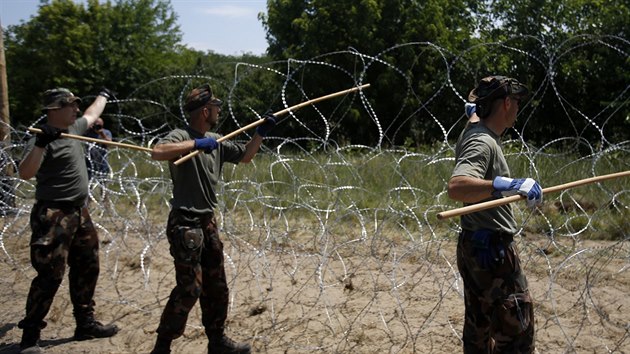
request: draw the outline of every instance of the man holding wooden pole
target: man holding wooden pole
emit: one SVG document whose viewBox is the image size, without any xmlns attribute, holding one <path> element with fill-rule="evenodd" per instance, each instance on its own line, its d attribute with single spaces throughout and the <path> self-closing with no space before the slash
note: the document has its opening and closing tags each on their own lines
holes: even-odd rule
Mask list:
<svg viewBox="0 0 630 354">
<path fill-rule="evenodd" d="M 475 212 L 461 216 L 461 229 L 457 249 L 457 264 L 464 283 L 465 315 L 463 334 L 464 353 L 532 353 L 534 349 L 534 329 L 533 306 L 526 278 L 522 270 L 513 237 L 518 230 L 510 204 Z M 528 89 L 515 79 L 502 76 L 490 76 L 481 80 L 476 88 L 471 91 L 469 99 L 474 105 L 467 104 L 466 113 L 471 117 L 459 138 L 456 147 L 456 163 L 448 184 L 448 196 L 455 200 L 470 204 L 517 194 L 527 196 L 528 207 L 534 208 L 542 202 L 542 190 L 538 182 L 530 178 L 512 179 L 500 145 L 501 134 L 515 123 L 520 102 L 528 95 Z"/>
<path fill-rule="evenodd" d="M 209 84 L 192 89 L 187 98 L 183 109 L 191 115 L 189 125 L 182 129 L 175 129 L 156 144 L 151 157 L 156 160 L 168 160 L 173 186 L 173 196 L 170 202 L 171 208 L 166 227 L 166 233 L 175 265 L 176 284 L 163 311 L 157 331 L 157 339 L 152 354 L 170 353 L 171 341 L 183 335 L 189 312 L 199 299 L 202 316 L 202 321 L 208 340 L 208 353 L 251 353 L 250 344 L 235 342 L 224 334 L 224 325 L 227 318 L 229 295 L 224 266 L 223 245 L 218 233 L 218 228 L 214 212 L 218 204 L 216 190 L 224 163 L 249 163 L 257 153 L 265 136 L 276 125 L 276 117 L 272 114 L 264 115 L 261 124 L 257 126 L 256 132 L 246 145 L 221 139 L 219 134 L 209 132 L 217 125 L 222 102 L 214 96 Z M 178 165 L 174 161 L 194 150 L 203 152 Z"/>
<path fill-rule="evenodd" d="M 36 200 L 31 213 L 31 262 L 37 273 L 31 284 L 26 304 L 26 317 L 17 324 L 23 331 L 20 347 L 23 353 L 40 353 L 38 343 L 41 329 L 46 327 L 45 318 L 64 276 L 66 263 L 69 267 L 69 287 L 76 324 L 74 336 L 75 340 L 110 337 L 119 332 L 116 325 L 104 325 L 94 319 L 94 294 L 99 272 L 99 241 L 86 204 L 88 195 L 88 177 L 83 146 L 79 140 L 60 138 L 62 132 L 81 135 L 102 113 L 111 94 L 109 90 L 103 88 L 82 117 L 78 118 L 81 99 L 65 88 L 56 88 L 45 91 L 43 112 L 47 114 L 47 123 L 40 126 L 41 131 L 28 141 L 19 169 L 21 179 L 29 179 L 35 176 L 37 181 L 35 196 Z"/>
</svg>

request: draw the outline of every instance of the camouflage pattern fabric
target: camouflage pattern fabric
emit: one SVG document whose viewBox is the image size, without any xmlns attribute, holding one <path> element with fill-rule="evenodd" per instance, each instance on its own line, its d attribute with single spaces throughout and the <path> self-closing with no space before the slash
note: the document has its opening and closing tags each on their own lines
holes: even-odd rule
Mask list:
<svg viewBox="0 0 630 354">
<path fill-rule="evenodd" d="M 228 310 L 229 294 L 224 267 L 223 244 L 219 238 L 216 222 L 213 214 L 199 214 L 177 209 L 170 211 L 166 232 L 170 247 L 170 252 L 174 260 L 176 279 L 176 284 L 163 311 L 157 332 L 159 338 L 172 340 L 183 335 L 189 312 L 199 298 L 202 315 L 202 323 L 208 335 L 222 334 Z"/>
<path fill-rule="evenodd" d="M 31 284 L 26 305 L 26 317 L 18 323 L 18 328 L 43 328 L 47 325 L 44 319 L 50 309 L 54 297 L 62 281 L 67 263 L 69 267 L 69 287 L 71 299 L 74 309 L 74 314 L 78 324 L 88 321 L 93 318 L 94 306 L 93 296 L 99 273 L 99 244 L 98 237 L 87 208 L 72 206 L 66 203 L 55 203 L 37 202 L 33 207 L 30 218 L 32 233 L 30 245 L 31 251 L 31 263 L 37 273 Z"/>
<path fill-rule="evenodd" d="M 529 292 L 526 277 L 522 271 L 518 254 L 511 235 L 504 235 L 494 234 L 490 246 L 495 247 L 503 246 L 505 253 L 503 260 L 492 265 L 491 269 L 484 269 L 479 265 L 471 239 L 471 232 L 462 232 L 459 237 L 457 249 L 457 264 L 464 283 L 465 311 L 465 320 L 463 334 L 464 353 L 534 353 L 534 317 L 532 301 Z"/>
</svg>

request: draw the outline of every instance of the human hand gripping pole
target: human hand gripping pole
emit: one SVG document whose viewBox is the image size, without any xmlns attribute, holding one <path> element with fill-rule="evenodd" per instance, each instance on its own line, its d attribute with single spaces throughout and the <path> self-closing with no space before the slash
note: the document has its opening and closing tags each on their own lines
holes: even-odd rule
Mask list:
<svg viewBox="0 0 630 354">
<path fill-rule="evenodd" d="M 57 139 L 61 137 L 62 133 L 67 132 L 65 133 L 69 132 L 66 130 L 53 127 L 47 124 L 41 124 L 40 127 L 40 132 L 42 133 L 36 135 L 35 146 L 42 148 L 45 148 L 48 144 Z"/>
<path fill-rule="evenodd" d="M 256 128 L 256 132 L 262 137 L 266 137 L 271 130 L 275 127 L 277 121 L 277 117 L 272 113 L 268 112 L 263 115 L 263 117 L 265 120 L 263 123 Z"/>
<path fill-rule="evenodd" d="M 340 91 L 303 102 L 277 112 L 273 113 L 273 117 L 278 117 L 306 106 L 328 99 L 346 94 L 351 92 L 368 88 L 371 84 L 365 84 L 363 85 Z M 236 130 L 216 140 L 218 143 L 231 138 L 245 131 L 258 126 L 267 122 L 267 118 L 263 116 L 264 117 L 246 126 Z M 187 155 L 175 161 L 174 164 L 178 165 L 192 158 L 198 154 L 201 150 L 195 150 Z"/>
<path fill-rule="evenodd" d="M 197 150 L 202 150 L 208 153 L 218 148 L 218 144 L 217 140 L 211 137 L 206 137 L 204 138 L 194 139 L 194 148 Z"/>
<path fill-rule="evenodd" d="M 527 198 L 520 194 L 502 198 L 465 206 L 441 212 L 436 215 L 438 219 L 442 220 L 453 217 L 464 215 L 512 203 Z M 589 184 L 602 182 L 607 180 L 630 176 L 630 170 L 620 172 L 597 176 L 574 181 L 542 189 L 542 192 L 546 194 L 565 190 Z"/>
<path fill-rule="evenodd" d="M 531 178 L 521 178 L 515 179 L 499 176 L 494 179 L 492 184 L 494 189 L 492 196 L 499 197 L 512 196 L 518 194 L 527 197 L 527 205 L 530 209 L 534 209 L 538 205 L 542 204 L 543 192 L 538 182 Z"/>
</svg>

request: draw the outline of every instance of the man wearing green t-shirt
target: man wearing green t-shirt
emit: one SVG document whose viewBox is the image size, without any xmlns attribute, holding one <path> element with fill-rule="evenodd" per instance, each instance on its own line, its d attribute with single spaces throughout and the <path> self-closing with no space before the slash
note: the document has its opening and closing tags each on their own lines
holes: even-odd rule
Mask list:
<svg viewBox="0 0 630 354">
<path fill-rule="evenodd" d="M 173 194 L 166 232 L 175 265 L 176 283 L 163 312 L 157 331 L 158 335 L 152 354 L 170 353 L 171 342 L 183 334 L 190 310 L 199 298 L 202 315 L 202 323 L 209 341 L 207 353 L 251 353 L 250 344 L 234 342 L 224 334 L 224 324 L 227 317 L 228 303 L 228 290 L 224 266 L 223 245 L 219 237 L 214 211 L 217 205 L 216 186 L 219 181 L 223 164 L 227 162 L 236 164 L 250 162 L 259 150 L 263 139 L 274 126 L 276 118 L 271 114 L 264 115 L 265 120 L 257 129 L 250 141 L 245 145 L 228 141 L 216 142 L 220 135 L 209 132 L 217 125 L 222 102 L 214 96 L 211 88 L 208 84 L 192 89 L 186 99 L 184 108 L 190 115 L 189 125 L 183 129 L 175 129 L 157 143 L 151 157 L 156 160 L 168 160 L 173 186 Z M 192 150 L 203 150 L 200 154 L 179 165 L 175 165 L 174 161 Z"/>
<path fill-rule="evenodd" d="M 30 244 L 31 252 L 31 262 L 37 273 L 31 284 L 26 304 L 26 317 L 17 324 L 24 331 L 20 346 L 23 353 L 40 353 L 38 343 L 40 332 L 46 325 L 45 318 L 64 275 L 66 263 L 69 268 L 69 287 L 76 324 L 74 339 L 81 340 L 114 336 L 119 331 L 116 325 L 104 325 L 94 319 L 94 303 L 93 298 L 99 272 L 99 242 L 97 232 L 91 220 L 86 203 L 88 195 L 88 180 L 84 148 L 79 140 L 60 138 L 61 133 L 80 135 L 101 115 L 111 92 L 103 88 L 83 116 L 78 119 L 80 98 L 65 88 L 57 88 L 45 91 L 43 112 L 47 114 L 47 123 L 39 126 L 42 131 L 28 141 L 19 168 L 19 174 L 22 179 L 36 178 L 37 184 L 35 194 L 36 201 L 32 209 L 30 222 L 32 233 Z"/>
<path fill-rule="evenodd" d="M 513 237 L 518 230 L 510 204 L 461 216 L 461 229 L 457 249 L 457 264 L 464 283 L 465 317 L 463 336 L 464 353 L 532 353 L 534 349 L 534 333 L 533 306 L 525 275 L 522 270 Z M 471 117 L 456 143 L 456 163 L 447 187 L 449 197 L 468 205 L 506 196 L 518 194 L 526 196 L 528 206 L 533 209 L 542 202 L 542 190 L 538 182 L 530 178 L 512 179 L 500 143 L 500 136 L 515 123 L 520 103 L 528 94 L 528 89 L 515 79 L 502 76 L 490 76 L 481 80 L 476 88 L 471 91 L 469 99 L 473 104 L 466 104 L 466 114 Z"/>
</svg>

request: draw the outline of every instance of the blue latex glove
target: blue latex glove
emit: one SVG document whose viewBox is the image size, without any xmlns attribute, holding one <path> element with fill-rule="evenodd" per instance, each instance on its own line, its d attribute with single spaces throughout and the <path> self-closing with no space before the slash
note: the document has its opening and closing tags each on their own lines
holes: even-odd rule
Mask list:
<svg viewBox="0 0 630 354">
<path fill-rule="evenodd" d="M 207 138 L 194 139 L 194 148 L 196 149 L 203 150 L 206 152 L 210 152 L 218 148 L 219 142 L 218 144 L 217 140 L 211 137 L 205 137 Z"/>
<path fill-rule="evenodd" d="M 38 147 L 43 148 L 51 142 L 59 138 L 60 138 L 61 133 L 66 133 L 69 131 L 53 127 L 47 124 L 43 124 L 39 126 L 42 133 L 37 133 L 34 145 Z"/>
<path fill-rule="evenodd" d="M 541 187 L 538 182 L 530 178 L 524 178 L 514 179 L 506 177 L 498 176 L 493 181 L 494 192 L 492 193 L 494 197 L 509 196 L 519 194 L 527 197 L 527 206 L 533 209 L 538 205 L 542 204 L 543 192 Z"/>
<path fill-rule="evenodd" d="M 468 119 L 469 118 L 476 112 L 476 104 L 474 103 L 467 102 L 465 105 L 465 113 Z"/>
<path fill-rule="evenodd" d="M 256 128 L 256 132 L 262 137 L 266 137 L 269 132 L 275 127 L 277 119 L 276 116 L 271 113 L 265 113 L 262 118 L 265 118 L 265 122 L 264 122 Z"/>
<path fill-rule="evenodd" d="M 491 245 L 491 239 L 493 232 L 490 230 L 482 229 L 473 233 L 472 238 L 471 238 L 475 256 L 480 267 L 484 269 L 491 269 L 503 263 L 505 256 L 505 249 L 500 241 L 495 245 Z"/>
</svg>

